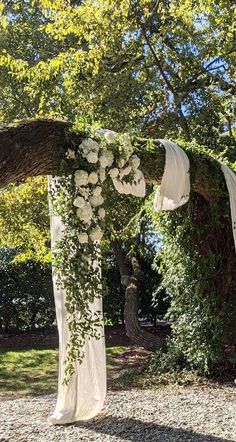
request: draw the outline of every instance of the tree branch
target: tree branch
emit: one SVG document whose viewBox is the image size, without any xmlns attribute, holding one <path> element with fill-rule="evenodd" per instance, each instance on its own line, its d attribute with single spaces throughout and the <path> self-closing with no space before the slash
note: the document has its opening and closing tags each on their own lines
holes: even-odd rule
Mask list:
<svg viewBox="0 0 236 442">
<path fill-rule="evenodd" d="M 69 147 L 74 143 L 81 144 L 81 137 L 67 131 L 71 128 L 71 123 L 67 122 L 43 119 L 36 120 L 28 120 L 0 127 L 0 187 L 4 187 L 11 182 L 19 181 L 31 176 L 54 174 L 57 172 L 57 167 L 63 153 Z M 165 150 L 159 141 L 155 141 L 155 148 L 146 150 L 148 139 L 135 139 L 136 150 L 141 160 L 141 167 L 147 182 L 148 183 L 160 183 L 163 175 L 165 163 Z M 216 200 L 222 183 L 211 177 L 210 161 L 202 156 L 200 161 L 205 163 L 204 174 L 197 164 L 191 164 L 194 168 L 194 179 L 192 183 L 192 189 L 196 192 L 201 194 L 208 200 Z"/>
</svg>

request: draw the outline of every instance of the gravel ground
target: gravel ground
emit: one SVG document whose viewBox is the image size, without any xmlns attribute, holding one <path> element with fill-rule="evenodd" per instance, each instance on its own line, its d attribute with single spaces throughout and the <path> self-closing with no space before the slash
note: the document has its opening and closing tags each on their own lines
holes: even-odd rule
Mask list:
<svg viewBox="0 0 236 442">
<path fill-rule="evenodd" d="M 52 426 L 48 424 L 47 419 L 55 404 L 55 395 L 46 395 L 41 397 L 2 401 L 0 405 L 0 442 L 29 442 L 33 441 L 42 442 L 72 442 L 79 441 L 94 442 L 125 442 L 129 441 L 140 442 L 183 442 L 187 441 L 204 442 L 219 442 L 236 441 L 236 388 L 226 387 L 169 388 L 159 390 L 136 390 L 109 392 L 104 410 L 95 421 L 87 423 L 81 423 L 65 426 Z"/>
</svg>

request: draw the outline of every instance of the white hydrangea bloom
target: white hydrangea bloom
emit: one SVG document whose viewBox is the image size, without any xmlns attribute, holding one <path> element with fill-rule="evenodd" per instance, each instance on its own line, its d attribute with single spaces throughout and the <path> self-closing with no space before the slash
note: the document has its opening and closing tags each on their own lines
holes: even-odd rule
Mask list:
<svg viewBox="0 0 236 442">
<path fill-rule="evenodd" d="M 103 233 L 100 227 L 98 225 L 96 228 L 92 229 L 91 234 L 90 232 L 90 237 L 92 241 L 100 241 L 102 239 Z"/>
<path fill-rule="evenodd" d="M 86 171 L 82 170 L 77 170 L 75 173 L 74 178 L 76 186 L 78 187 L 87 185 L 88 181 L 88 173 Z"/>
<path fill-rule="evenodd" d="M 86 232 L 81 232 L 83 233 L 79 233 L 78 238 L 79 242 L 82 244 L 84 244 L 88 242 L 88 236 Z"/>
<path fill-rule="evenodd" d="M 100 186 L 96 186 L 96 187 L 93 191 L 93 195 L 96 196 L 97 196 L 101 195 L 102 189 Z"/>
<path fill-rule="evenodd" d="M 119 174 L 119 172 L 118 168 L 114 168 L 110 170 L 109 173 L 109 174 L 111 178 L 116 178 Z"/>
<path fill-rule="evenodd" d="M 82 221 L 87 224 L 90 224 L 93 216 L 93 210 L 90 204 L 91 203 L 85 202 L 85 206 L 82 208 L 77 209 L 77 215 L 81 221 Z"/>
<path fill-rule="evenodd" d="M 73 203 L 75 207 L 79 208 L 83 208 L 85 205 L 85 201 L 83 197 L 78 196 L 74 201 L 74 203 Z"/>
<path fill-rule="evenodd" d="M 104 198 L 100 195 L 98 196 L 93 196 L 90 198 L 90 202 L 91 206 L 96 207 L 97 207 L 103 204 L 104 200 Z"/>
<path fill-rule="evenodd" d="M 75 153 L 72 149 L 68 149 L 66 153 L 66 157 L 69 159 L 75 159 L 76 158 Z"/>
<path fill-rule="evenodd" d="M 95 185 L 98 181 L 98 174 L 95 172 L 91 172 L 88 177 L 88 183 L 93 184 Z"/>
<path fill-rule="evenodd" d="M 104 208 L 100 208 L 98 211 L 98 217 L 101 219 L 105 218 L 106 213 Z"/>
<path fill-rule="evenodd" d="M 93 164 L 97 163 L 98 159 L 98 156 L 96 152 L 89 152 L 86 156 L 86 158 L 89 163 L 93 163 Z"/>
<path fill-rule="evenodd" d="M 84 139 L 80 145 L 81 150 L 82 148 L 83 156 L 85 156 L 86 157 L 88 153 L 93 152 L 91 151 L 98 153 L 99 149 L 99 144 L 97 142 L 90 138 L 86 139 Z"/>
</svg>

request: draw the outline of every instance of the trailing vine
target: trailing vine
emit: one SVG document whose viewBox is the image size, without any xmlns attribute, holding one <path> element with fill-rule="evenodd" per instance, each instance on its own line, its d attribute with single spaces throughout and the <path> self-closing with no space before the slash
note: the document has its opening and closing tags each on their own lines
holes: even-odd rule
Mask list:
<svg viewBox="0 0 236 442">
<path fill-rule="evenodd" d="M 191 149 L 187 152 L 191 162 L 191 178 L 196 184 L 196 169 L 199 176 L 210 176 L 212 187 L 208 188 L 205 196 L 191 191 L 189 203 L 176 211 L 157 214 L 153 213 L 151 200 L 147 204 L 147 209 L 156 230 L 163 238 L 163 246 L 158 256 L 158 263 L 161 259 L 161 268 L 157 269 L 162 275 L 162 287 L 170 294 L 171 302 L 168 315 L 172 323 L 172 335 L 169 342 L 167 355 L 156 354 L 152 363 L 152 370 L 159 372 L 187 367 L 196 369 L 202 374 L 208 374 L 213 372 L 217 369 L 217 365 L 228 364 L 234 360 L 236 353 L 235 343 L 236 289 L 236 282 L 235 277 L 236 263 L 235 250 L 233 238 L 228 194 L 219 162 L 215 156 L 203 150 Z"/>
<path fill-rule="evenodd" d="M 54 181 L 51 190 L 51 196 L 54 213 L 60 216 L 63 225 L 64 233 L 61 240 L 55 245 L 53 263 L 57 277 L 58 284 L 66 291 L 66 307 L 68 314 L 68 325 L 70 337 L 65 364 L 65 383 L 69 380 L 75 369 L 75 361 L 82 362 L 84 354 L 83 349 L 86 338 L 94 337 L 99 339 L 99 327 L 102 323 L 102 317 L 101 312 L 94 312 L 91 308 L 91 304 L 96 298 L 102 296 L 100 243 L 103 235 L 106 212 L 104 207 L 105 201 L 105 183 L 109 177 L 117 190 L 121 193 L 133 193 L 143 197 L 145 193 L 145 183 L 143 175 L 139 168 L 140 159 L 134 153 L 134 148 L 127 134 L 119 135 L 112 131 L 89 126 L 82 130 L 79 125 L 72 130 L 81 138 L 81 143 L 70 145 L 60 163 L 57 177 Z"/>
<path fill-rule="evenodd" d="M 171 294 L 172 300 L 169 315 L 174 319 L 172 344 L 175 343 L 186 363 L 205 373 L 209 372 L 219 357 L 219 353 L 225 351 L 227 328 L 225 324 L 227 317 L 233 324 L 236 308 L 232 295 L 236 288 L 233 276 L 236 267 L 230 217 L 228 195 L 219 163 L 212 152 L 194 144 L 186 146 L 182 141 L 180 144 L 187 150 L 191 165 L 192 192 L 189 203 L 176 211 L 169 213 L 154 214 L 151 201 L 147 205 L 147 211 L 158 233 L 163 235 L 163 248 L 161 252 L 163 287 Z M 75 370 L 75 361 L 83 362 L 83 347 L 86 339 L 92 337 L 99 338 L 99 327 L 102 323 L 102 314 L 91 311 L 91 303 L 102 294 L 100 267 L 101 256 L 100 245 L 106 225 L 106 193 L 112 184 L 118 192 L 138 196 L 145 196 L 145 186 L 144 177 L 139 167 L 141 158 L 144 172 L 148 169 L 148 176 L 155 177 L 155 157 L 160 155 L 159 167 L 163 167 L 164 155 L 158 144 L 158 140 L 132 139 L 126 134 L 120 135 L 112 131 L 104 130 L 98 127 L 76 125 L 73 130 L 80 142 L 71 142 L 61 159 L 57 175 L 51 193 L 54 211 L 60 216 L 66 233 L 56 245 L 54 256 L 54 265 L 58 282 L 66 292 L 66 308 L 69 314 L 68 325 L 70 334 L 66 362 L 66 383 Z M 143 161 L 147 152 L 149 158 L 149 162 Z M 198 194 L 198 181 L 202 191 Z"/>
</svg>

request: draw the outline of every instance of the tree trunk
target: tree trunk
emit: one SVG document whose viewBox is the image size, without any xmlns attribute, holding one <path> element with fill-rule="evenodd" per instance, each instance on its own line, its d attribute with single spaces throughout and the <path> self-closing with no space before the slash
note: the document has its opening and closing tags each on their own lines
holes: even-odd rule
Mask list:
<svg viewBox="0 0 236 442">
<path fill-rule="evenodd" d="M 158 349 L 164 349 L 166 346 L 166 340 L 164 337 L 160 337 L 146 331 L 139 325 L 138 311 L 139 305 L 139 283 L 141 275 L 140 267 L 137 258 L 133 257 L 130 261 L 117 243 L 113 242 L 112 244 L 115 255 L 120 271 L 122 284 L 125 289 L 125 299 L 124 314 L 126 333 L 129 338 L 136 344 L 150 350 L 154 351 Z"/>
</svg>

